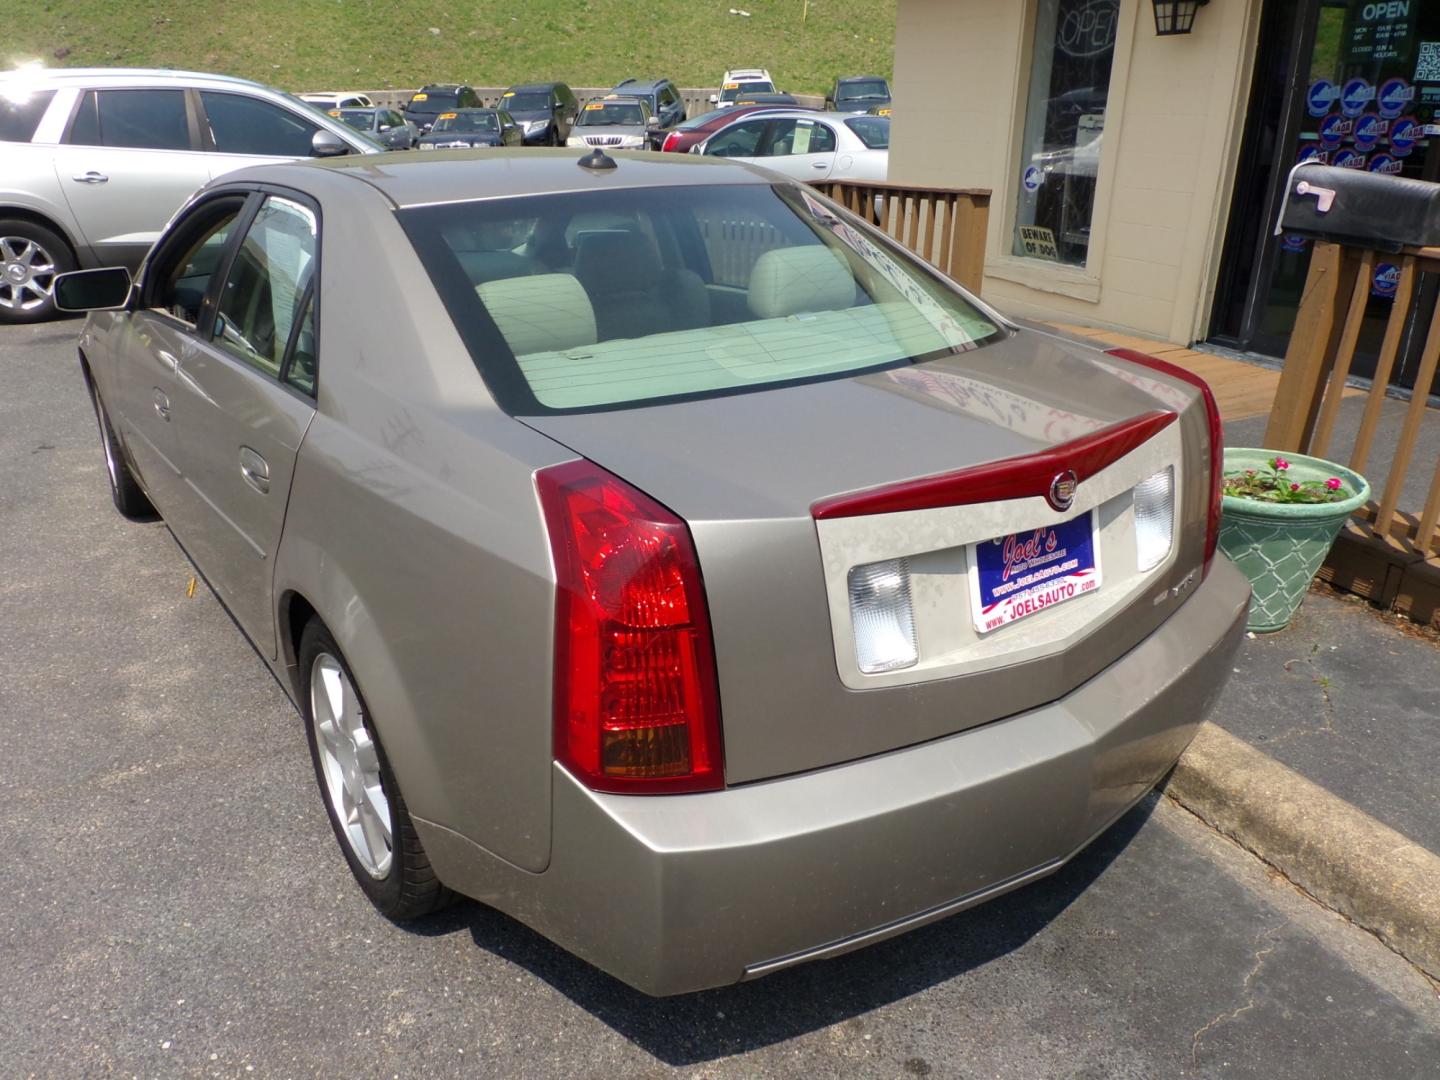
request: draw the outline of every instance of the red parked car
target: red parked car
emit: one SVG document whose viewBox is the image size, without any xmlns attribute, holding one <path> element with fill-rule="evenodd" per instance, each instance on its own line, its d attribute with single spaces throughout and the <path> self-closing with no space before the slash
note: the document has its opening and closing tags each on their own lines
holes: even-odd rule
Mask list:
<svg viewBox="0 0 1440 1080">
<path fill-rule="evenodd" d="M 755 96 L 754 100 L 747 98 L 733 106 L 709 112 L 682 122 L 666 135 L 659 149 L 665 152 L 686 152 L 741 115 L 766 109 L 785 108 L 792 110 L 797 107 L 794 103 L 795 99 L 787 94 L 764 94 Z"/>
</svg>

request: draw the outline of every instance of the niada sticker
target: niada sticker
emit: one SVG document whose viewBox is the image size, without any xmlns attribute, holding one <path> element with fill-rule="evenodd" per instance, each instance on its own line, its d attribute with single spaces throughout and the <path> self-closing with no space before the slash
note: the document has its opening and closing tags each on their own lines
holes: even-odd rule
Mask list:
<svg viewBox="0 0 1440 1080">
<path fill-rule="evenodd" d="M 1364 170 L 1366 166 L 1366 156 L 1351 149 L 1344 149 L 1339 151 L 1334 155 L 1332 163 L 1335 167 Z"/>
<path fill-rule="evenodd" d="M 1326 115 L 1331 109 L 1338 95 L 1335 85 L 1328 80 L 1320 79 L 1310 84 L 1307 93 L 1307 111 L 1311 117 L 1318 118 Z"/>
<path fill-rule="evenodd" d="M 1314 144 L 1303 146 L 1296 158 L 1297 164 L 1313 161 L 1322 164 L 1328 164 L 1330 159 L 1330 152 Z"/>
<path fill-rule="evenodd" d="M 1282 235 L 1281 244 L 1281 248 L 1286 251 L 1293 253 L 1300 253 L 1305 251 L 1309 244 L 1309 240 L 1302 236 L 1292 233 L 1287 232 Z"/>
<path fill-rule="evenodd" d="M 1374 155 L 1369 164 L 1369 171 L 1392 175 L 1400 175 L 1404 163 L 1387 153 L 1379 153 Z"/>
<path fill-rule="evenodd" d="M 1399 156 L 1406 156 L 1413 150 L 1417 142 L 1424 137 L 1424 131 L 1412 115 L 1395 119 L 1391 124 L 1389 135 L 1391 152 Z"/>
<path fill-rule="evenodd" d="M 1025 191 L 1033 193 L 1039 189 L 1043 182 L 1043 172 L 1039 167 L 1032 165 L 1025 169 L 1022 175 L 1022 185 Z"/>
<path fill-rule="evenodd" d="M 1358 117 L 1375 97 L 1375 88 L 1366 80 L 1362 78 L 1354 78 L 1345 83 L 1340 95 L 1341 108 L 1344 115 L 1352 118 Z"/>
<path fill-rule="evenodd" d="M 1381 263 L 1376 267 L 1373 278 L 1371 291 L 1372 295 L 1383 298 L 1393 298 L 1398 288 L 1400 270 L 1398 266 L 1390 263 Z"/>
<path fill-rule="evenodd" d="M 1353 135 L 1356 148 L 1367 150 L 1373 147 L 1381 136 L 1388 130 L 1388 122 L 1377 115 L 1372 113 L 1367 113 L 1356 119 L 1353 126 Z"/>
<path fill-rule="evenodd" d="M 1333 149 L 1339 146 L 1344 136 L 1350 133 L 1352 125 L 1350 121 L 1338 114 L 1331 114 L 1322 119 L 1318 126 L 1318 133 L 1322 143 Z"/>
<path fill-rule="evenodd" d="M 1395 119 L 1405 112 L 1415 98 L 1415 88 L 1404 79 L 1399 77 L 1389 79 L 1381 85 L 1377 93 L 1377 100 L 1380 116 L 1389 119 Z"/>
</svg>

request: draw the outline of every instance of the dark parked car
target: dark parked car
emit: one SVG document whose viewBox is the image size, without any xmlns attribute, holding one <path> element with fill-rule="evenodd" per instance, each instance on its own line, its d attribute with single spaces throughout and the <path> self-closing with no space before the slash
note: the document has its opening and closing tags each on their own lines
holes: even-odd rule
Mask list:
<svg viewBox="0 0 1440 1080">
<path fill-rule="evenodd" d="M 421 134 L 427 134 L 438 115 L 460 109 L 483 107 L 483 103 L 474 89 L 468 86 L 455 84 L 428 84 L 415 93 L 403 110 L 405 119 L 415 124 Z"/>
<path fill-rule="evenodd" d="M 793 104 L 779 102 L 773 104 L 754 102 L 747 98 L 744 103 L 738 103 L 734 106 L 715 110 L 687 120 L 664 135 L 660 149 L 665 152 L 676 152 L 685 153 L 742 115 L 757 113 L 770 108 L 796 108 Z M 791 103 L 795 100 L 790 95 L 775 94 L 762 96 L 787 99 Z"/>
<path fill-rule="evenodd" d="M 648 104 L 652 115 L 659 119 L 658 128 L 664 131 L 686 120 L 687 116 L 685 105 L 678 89 L 670 79 L 643 80 L 629 77 L 616 85 L 609 93 L 639 98 Z"/>
<path fill-rule="evenodd" d="M 418 129 L 398 112 L 390 108 L 373 107 L 369 108 L 342 108 L 330 110 L 329 114 L 356 130 L 365 133 L 391 150 L 407 150 L 413 148 L 419 137 Z"/>
<path fill-rule="evenodd" d="M 558 146 L 564 144 L 569 135 L 579 109 L 578 102 L 571 88 L 563 82 L 546 82 L 512 86 L 503 93 L 499 105 L 523 127 L 523 144 Z"/>
<path fill-rule="evenodd" d="M 440 114 L 436 119 L 431 131 L 419 139 L 418 149 L 425 150 L 522 145 L 522 131 L 518 122 L 504 109 L 481 109 L 471 108 Z"/>
<path fill-rule="evenodd" d="M 889 84 L 882 76 L 852 76 L 838 78 L 826 97 L 825 108 L 830 111 L 853 112 L 865 112 L 877 106 L 888 104 L 892 99 Z"/>
</svg>

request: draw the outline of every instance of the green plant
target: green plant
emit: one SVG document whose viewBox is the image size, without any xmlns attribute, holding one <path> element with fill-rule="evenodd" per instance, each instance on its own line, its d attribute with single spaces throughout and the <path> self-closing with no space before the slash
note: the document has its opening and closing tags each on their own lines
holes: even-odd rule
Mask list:
<svg viewBox="0 0 1440 1080">
<path fill-rule="evenodd" d="M 1315 504 L 1341 502 L 1351 497 L 1339 478 L 1333 476 L 1322 481 L 1318 480 L 1292 481 L 1288 474 L 1291 464 L 1279 455 L 1268 460 L 1268 471 L 1250 468 L 1225 474 L 1223 493 L 1227 496 L 1261 502 Z"/>
</svg>

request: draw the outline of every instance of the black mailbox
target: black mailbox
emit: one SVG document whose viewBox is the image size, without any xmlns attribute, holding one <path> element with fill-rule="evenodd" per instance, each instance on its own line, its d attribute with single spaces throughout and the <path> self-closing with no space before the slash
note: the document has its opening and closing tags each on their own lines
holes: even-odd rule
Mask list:
<svg viewBox="0 0 1440 1080">
<path fill-rule="evenodd" d="M 1351 169 L 1303 162 L 1290 171 L 1278 230 L 1316 239 L 1394 252 L 1405 246 L 1440 245 L 1440 184 Z"/>
</svg>

